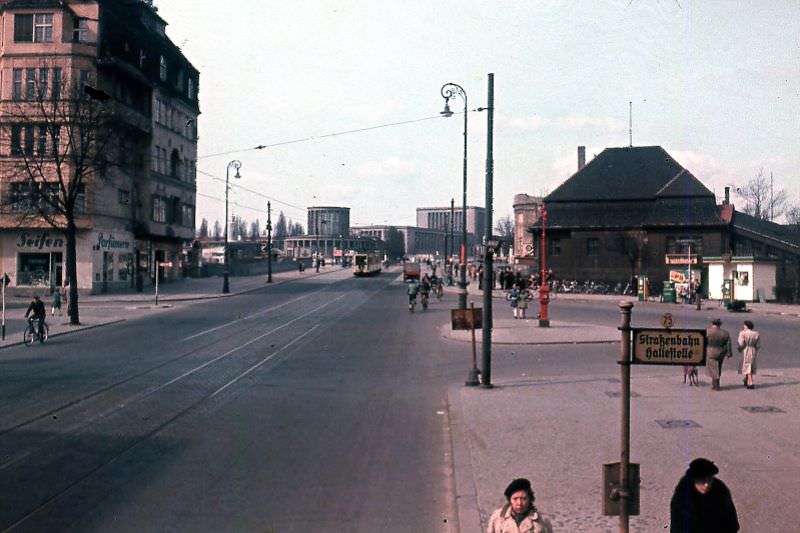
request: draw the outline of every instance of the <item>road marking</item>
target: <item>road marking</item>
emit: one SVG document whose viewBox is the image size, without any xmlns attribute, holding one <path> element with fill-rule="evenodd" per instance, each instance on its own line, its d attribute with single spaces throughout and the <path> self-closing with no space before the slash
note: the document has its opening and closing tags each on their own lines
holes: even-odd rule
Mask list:
<svg viewBox="0 0 800 533">
<path fill-rule="evenodd" d="M 274 352 L 232 380 L 227 383 L 210 395 L 210 399 L 216 396 L 221 392 L 264 364 L 312 332 L 319 327 L 319 323 L 310 329 L 294 339 L 280 349 Z"/>
<path fill-rule="evenodd" d="M 178 381 L 196 372 L 265 337 L 287 326 L 320 310 L 345 297 L 348 293 L 344 293 L 330 301 L 303 314 L 226 352 L 221 355 L 202 364 L 152 389 L 135 394 L 121 402 L 115 407 L 63 430 L 62 433 L 69 433 L 83 429 L 98 419 L 104 418 L 124 409 L 127 405 L 145 398 Z M 16 463 L 32 455 L 33 451 L 26 451 L 0 464 L 0 471 L 4 470 Z M 40 445 L 53 440 L 55 436 L 45 439 Z"/>
<path fill-rule="evenodd" d="M 188 341 L 226 327 L 239 322 L 258 316 L 267 312 L 275 310 L 287 305 L 315 294 L 321 291 L 315 291 L 314 293 L 310 293 L 293 299 L 251 315 L 225 323 L 182 339 L 181 342 Z"/>
</svg>

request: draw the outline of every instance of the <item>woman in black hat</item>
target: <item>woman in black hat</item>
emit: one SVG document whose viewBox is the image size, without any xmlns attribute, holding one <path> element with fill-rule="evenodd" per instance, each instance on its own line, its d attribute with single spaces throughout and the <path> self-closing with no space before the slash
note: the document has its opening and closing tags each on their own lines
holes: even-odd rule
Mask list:
<svg viewBox="0 0 800 533">
<path fill-rule="evenodd" d="M 552 526 L 549 518 L 539 512 L 534 505 L 534 494 L 529 480 L 523 478 L 513 479 L 504 492 L 507 503 L 500 508 L 494 511 L 489 520 L 487 533 L 553 533 Z"/>
<path fill-rule="evenodd" d="M 676 487 L 670 503 L 670 512 L 671 516 L 670 533 L 735 533 L 739 531 L 739 523 L 735 507 L 729 490 L 723 482 L 715 477 L 719 470 L 712 461 L 699 457 L 691 462 L 688 469 Z"/>
</svg>

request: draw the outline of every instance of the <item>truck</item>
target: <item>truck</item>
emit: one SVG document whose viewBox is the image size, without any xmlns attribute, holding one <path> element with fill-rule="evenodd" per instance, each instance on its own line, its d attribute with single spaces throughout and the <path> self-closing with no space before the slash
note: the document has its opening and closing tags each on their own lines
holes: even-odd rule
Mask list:
<svg viewBox="0 0 800 533">
<path fill-rule="evenodd" d="M 411 262 L 404 262 L 403 267 L 403 277 L 404 281 L 408 281 L 412 279 L 419 280 L 421 271 L 419 263 Z"/>
</svg>

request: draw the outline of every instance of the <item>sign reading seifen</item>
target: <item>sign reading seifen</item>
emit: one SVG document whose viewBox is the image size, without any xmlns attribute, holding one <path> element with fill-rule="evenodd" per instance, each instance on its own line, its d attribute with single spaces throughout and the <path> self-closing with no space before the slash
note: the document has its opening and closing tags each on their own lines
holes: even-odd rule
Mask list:
<svg viewBox="0 0 800 533">
<path fill-rule="evenodd" d="M 693 365 L 704 365 L 706 356 L 706 331 L 699 329 L 695 330 L 657 329 L 632 329 L 633 337 L 632 364 Z"/>
</svg>

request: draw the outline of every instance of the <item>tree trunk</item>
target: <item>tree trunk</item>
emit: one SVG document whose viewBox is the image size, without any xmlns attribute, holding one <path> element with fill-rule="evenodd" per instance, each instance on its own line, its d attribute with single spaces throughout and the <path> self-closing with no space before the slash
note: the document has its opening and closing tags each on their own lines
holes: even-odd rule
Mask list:
<svg viewBox="0 0 800 533">
<path fill-rule="evenodd" d="M 66 264 L 67 276 L 69 283 L 68 313 L 70 318 L 70 325 L 80 325 L 79 316 L 77 270 L 76 236 L 77 230 L 74 221 L 68 220 L 65 232 L 66 242 Z"/>
</svg>

